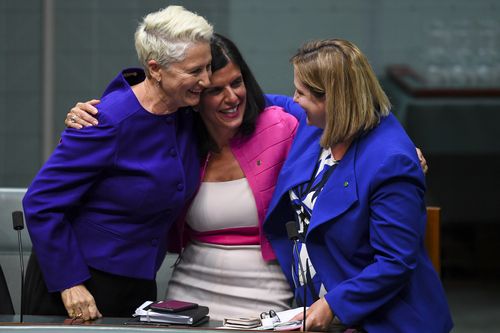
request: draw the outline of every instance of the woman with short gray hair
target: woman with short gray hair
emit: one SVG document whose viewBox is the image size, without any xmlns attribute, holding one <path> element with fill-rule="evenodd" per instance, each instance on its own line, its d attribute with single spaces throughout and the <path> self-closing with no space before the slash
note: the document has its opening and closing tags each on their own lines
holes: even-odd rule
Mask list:
<svg viewBox="0 0 500 333">
<path fill-rule="evenodd" d="M 28 265 L 27 273 L 26 314 L 65 315 L 86 320 L 104 316 L 129 317 L 144 300 L 156 298 L 155 276 L 166 254 L 167 242 L 166 235 L 188 200 L 193 196 L 199 183 L 199 163 L 192 126 L 192 112 L 186 112 L 199 103 L 201 92 L 209 83 L 211 57 L 210 44 L 213 28 L 205 19 L 178 6 L 171 6 L 146 16 L 136 32 L 136 50 L 144 69 L 125 69 L 108 86 L 99 105 L 98 125 L 80 130 L 66 129 L 55 151 L 32 182 L 23 201 L 27 224 L 33 245 L 33 254 Z"/>
</svg>

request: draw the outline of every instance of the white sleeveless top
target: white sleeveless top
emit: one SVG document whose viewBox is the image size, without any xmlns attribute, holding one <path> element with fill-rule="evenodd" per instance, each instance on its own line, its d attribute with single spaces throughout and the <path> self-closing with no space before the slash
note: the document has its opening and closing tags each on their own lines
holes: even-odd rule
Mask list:
<svg viewBox="0 0 500 333">
<path fill-rule="evenodd" d="M 242 227 L 258 227 L 258 216 L 254 196 L 246 178 L 223 182 L 202 182 L 199 190 L 190 207 L 186 217 L 188 225 L 193 229 L 200 232 L 229 228 Z"/>
</svg>

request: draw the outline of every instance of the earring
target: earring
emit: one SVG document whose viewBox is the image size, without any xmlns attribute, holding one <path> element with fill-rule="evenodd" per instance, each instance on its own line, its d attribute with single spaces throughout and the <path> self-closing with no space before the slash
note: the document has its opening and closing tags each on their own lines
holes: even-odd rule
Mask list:
<svg viewBox="0 0 500 333">
<path fill-rule="evenodd" d="M 159 87 L 161 84 L 161 78 L 160 76 L 157 80 L 157 82 L 156 82 Z"/>
</svg>

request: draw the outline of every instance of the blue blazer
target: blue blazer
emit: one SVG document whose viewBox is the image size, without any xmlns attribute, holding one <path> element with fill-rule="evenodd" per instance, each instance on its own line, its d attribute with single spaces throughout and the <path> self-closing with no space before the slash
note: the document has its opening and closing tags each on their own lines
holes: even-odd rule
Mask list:
<svg viewBox="0 0 500 333">
<path fill-rule="evenodd" d="M 99 125 L 78 130 L 66 129 L 58 146 L 33 181 L 23 200 L 24 210 L 30 237 L 49 291 L 54 292 L 69 288 L 90 278 L 88 266 L 110 273 L 129 277 L 153 280 L 165 256 L 167 244 L 167 233 L 188 199 L 193 196 L 199 181 L 199 163 L 192 125 L 191 112 L 182 109 L 171 115 L 161 116 L 155 115 L 142 108 L 129 86 L 144 80 L 143 70 L 131 69 L 119 74 L 110 84 L 98 106 Z"/>
<path fill-rule="evenodd" d="M 426 253 L 423 242 L 426 221 L 424 197 L 425 181 L 413 144 L 393 114 L 381 120 L 378 126 L 354 141 L 324 187 L 316 202 L 306 237 L 310 259 L 327 290 L 325 298 L 333 311 L 345 325 L 362 325 L 369 332 L 449 332 L 453 325 L 442 285 Z M 277 96 L 268 96 L 273 103 L 282 106 L 301 119 L 298 131 L 287 160 L 281 171 L 275 191 L 264 226 L 264 230 L 292 287 L 291 266 L 292 247 L 285 230 L 285 223 L 294 219 L 288 192 L 293 186 L 308 181 L 312 174 L 321 150 L 319 141 L 323 130 L 307 125 L 305 113 L 289 99 Z"/>
</svg>

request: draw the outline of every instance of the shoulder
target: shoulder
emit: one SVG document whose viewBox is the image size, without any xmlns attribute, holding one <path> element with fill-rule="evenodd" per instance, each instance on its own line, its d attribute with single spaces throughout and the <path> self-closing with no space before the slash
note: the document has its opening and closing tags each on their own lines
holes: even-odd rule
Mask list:
<svg viewBox="0 0 500 333">
<path fill-rule="evenodd" d="M 141 110 L 142 108 L 138 102 L 129 94 L 125 93 L 117 92 L 106 96 L 97 107 L 99 111 L 98 116 L 99 124 L 114 126 L 118 125 L 132 116 Z"/>
<path fill-rule="evenodd" d="M 132 90 L 131 85 L 141 82 L 144 78 L 144 74 L 143 70 L 131 68 L 122 71 L 110 82 L 101 99 L 101 103 L 97 104 L 97 109 L 99 110 L 98 117 L 100 123 L 102 122 L 109 125 L 116 125 L 142 109 L 140 104 Z"/>
<path fill-rule="evenodd" d="M 299 119 L 304 118 L 305 114 L 304 110 L 300 106 L 300 105 L 294 102 L 290 96 L 280 95 L 266 94 L 266 105 L 270 106 L 271 105 L 283 107 L 286 112 L 294 116 L 295 118 Z"/>
<path fill-rule="evenodd" d="M 382 118 L 378 126 L 361 136 L 359 140 L 361 146 L 365 146 L 370 149 L 371 152 L 381 154 L 386 154 L 398 151 L 408 151 L 415 152 L 415 146 L 399 122 L 394 115 L 390 114 L 386 117 Z"/>
<path fill-rule="evenodd" d="M 415 146 L 404 130 L 397 119 L 392 114 L 383 118 L 378 126 L 360 138 L 358 144 L 357 159 L 358 167 L 371 170 L 375 173 L 379 173 L 383 170 L 387 170 L 383 173 L 397 173 L 405 172 L 410 173 L 417 172 L 419 175 L 421 170 L 416 151 Z"/>
<path fill-rule="evenodd" d="M 293 116 L 287 113 L 283 108 L 276 106 L 270 106 L 265 108 L 258 118 L 256 124 L 256 132 L 268 129 L 273 128 L 283 131 L 294 132 L 298 123 L 297 119 Z"/>
<path fill-rule="evenodd" d="M 297 125 L 297 120 L 292 116 L 288 114 L 280 107 L 272 106 L 264 109 L 258 116 L 254 132 L 249 136 L 243 138 L 239 137 L 235 138 L 232 144 L 233 148 L 238 149 L 246 148 L 247 150 L 253 147 L 258 151 L 263 151 L 272 146 L 280 147 L 281 146 L 286 147 L 290 146 L 296 133 Z"/>
</svg>

